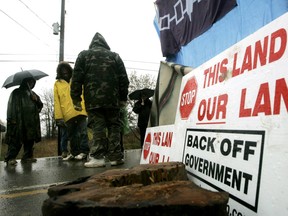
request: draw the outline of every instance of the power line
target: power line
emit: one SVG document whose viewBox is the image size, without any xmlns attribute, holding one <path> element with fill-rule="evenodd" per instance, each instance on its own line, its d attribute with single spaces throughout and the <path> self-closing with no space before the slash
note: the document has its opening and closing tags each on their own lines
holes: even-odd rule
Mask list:
<svg viewBox="0 0 288 216">
<path fill-rule="evenodd" d="M 5 63 L 14 62 L 58 62 L 58 60 L 42 60 L 44 59 L 40 60 L 42 59 L 38 60 L 40 59 L 35 60 L 35 59 L 26 60 L 22 60 L 16 59 L 18 60 L 0 60 L 0 62 L 7 62 Z M 159 71 L 155 69 L 140 68 L 134 67 L 126 67 L 126 69 L 133 70 L 138 71 L 136 70 L 147 71 Z M 75 63 L 73 62 L 69 62 L 73 64 Z"/>
<path fill-rule="evenodd" d="M 44 53 L 0 53 L 0 55 L 14 56 L 17 55 L 21 56 L 22 55 L 26 56 L 29 55 L 33 55 L 37 56 L 42 55 L 58 55 L 58 53 L 53 54 L 53 53 L 46 54 Z M 155 64 L 159 65 L 159 62 L 151 62 L 147 61 L 135 60 L 127 60 L 123 59 L 124 62 L 133 62 L 138 63 L 151 64 Z M 66 56 L 66 58 L 77 57 L 77 55 L 70 54 L 70 55 L 68 54 L 64 56 Z"/>
<path fill-rule="evenodd" d="M 141 63 L 154 64 L 158 64 L 160 63 L 154 62 L 141 61 L 137 60 L 124 60 L 122 61 L 132 62 Z"/>
<path fill-rule="evenodd" d="M 157 70 L 150 69 L 140 68 L 136 68 L 126 67 L 126 69 L 131 69 L 136 71 L 137 70 L 150 71 L 159 71 Z"/>
<path fill-rule="evenodd" d="M 0 53 L 0 57 L 1 55 L 6 56 L 4 55 L 11 56 L 37 56 L 41 55 L 46 56 L 55 55 L 53 56 L 58 55 L 60 54 L 56 53 L 55 54 L 51 53 L 47 54 L 43 53 Z M 157 62 L 153 62 L 137 60 L 127 60 L 123 59 L 124 62 L 132 62 L 139 63 L 150 64 L 154 64 L 159 65 L 159 61 L 157 64 Z M 75 57 L 76 55 L 71 55 L 68 54 L 64 56 L 66 56 L 66 58 L 70 58 L 71 60 L 71 56 L 73 57 L 73 56 Z"/>
<path fill-rule="evenodd" d="M 29 60 L 0 60 L 0 62 L 8 62 L 6 63 L 11 62 L 58 62 L 58 60 L 37 60 L 31 59 Z"/>
<path fill-rule="evenodd" d="M 28 56 L 33 55 L 37 56 L 42 55 L 55 55 L 53 56 L 58 55 L 58 53 L 52 54 L 54 53 L 50 54 L 52 53 L 48 54 L 42 53 L 0 53 L 0 55 L 15 56 L 21 56 L 22 55 L 26 56 L 30 55 Z"/>
<path fill-rule="evenodd" d="M 58 62 L 58 60 L 46 60 L 36 59 L 38 60 L 34 59 L 25 60 L 21 59 L 22 60 L 17 59 L 15 60 L 0 60 L 0 62 Z M 148 69 L 142 68 L 130 67 L 126 67 L 126 69 L 140 70 L 151 71 L 156 71 L 158 70 Z M 74 64 L 74 62 L 70 62 L 73 64 Z"/>
<path fill-rule="evenodd" d="M 49 29 L 53 29 L 51 25 L 50 27 L 49 23 L 48 25 L 47 22 L 44 21 L 41 17 L 28 7 L 25 3 L 20 0 L 17 0 L 20 2 L 32 13 L 40 20 L 46 25 L 47 25 Z"/>
<path fill-rule="evenodd" d="M 159 62 L 161 61 L 157 62 L 153 62 L 145 61 L 137 60 L 133 60 L 121 59 L 125 62 L 134 62 L 138 63 L 151 64 L 155 64 L 159 65 Z M 76 58 L 77 56 L 78 55 L 71 54 L 67 54 L 64 56 L 71 58 Z"/>
<path fill-rule="evenodd" d="M 26 28 L 24 26 L 14 19 L 1 9 L 0 10 L 1 12 L 13 21 L 27 32 L 37 39 L 43 43 L 47 46 L 50 47 L 49 44 L 48 44 L 43 41 L 29 30 Z"/>
</svg>

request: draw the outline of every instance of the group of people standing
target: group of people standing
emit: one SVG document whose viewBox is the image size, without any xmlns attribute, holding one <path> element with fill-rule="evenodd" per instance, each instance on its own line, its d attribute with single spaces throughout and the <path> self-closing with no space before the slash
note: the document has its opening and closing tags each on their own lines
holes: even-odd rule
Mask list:
<svg viewBox="0 0 288 216">
<path fill-rule="evenodd" d="M 60 141 L 63 161 L 73 160 L 86 160 L 84 167 L 104 167 L 108 161 L 112 166 L 119 165 L 124 163 L 124 158 L 123 135 L 127 118 L 127 112 L 126 108 L 128 92 L 129 81 L 123 61 L 117 53 L 111 51 L 109 46 L 104 38 L 100 33 L 96 33 L 91 42 L 88 49 L 79 53 L 73 70 L 68 62 L 60 62 L 57 67 L 56 72 L 56 80 L 54 84 L 54 118 L 60 132 L 61 139 Z M 11 94 L 8 102 L 7 113 L 7 132 L 5 137 L 5 141 L 8 145 L 8 150 L 5 156 L 5 161 L 9 165 L 17 165 L 16 158 L 23 144 L 24 153 L 20 162 L 37 162 L 33 155 L 34 143 L 41 142 L 40 118 L 39 114 L 43 108 L 43 104 L 39 96 L 33 91 L 36 81 L 33 77 L 29 77 L 22 80 L 20 87 L 14 90 Z M 146 95 L 142 95 L 140 100 L 136 102 L 133 111 L 139 115 L 138 120 L 138 126 L 140 130 L 140 143 L 142 149 L 152 103 Z M 70 144 L 70 147 L 68 151 L 68 139 Z"/>
<path fill-rule="evenodd" d="M 57 74 L 54 86 L 54 98 L 55 120 L 57 125 L 67 130 L 68 138 L 70 145 L 70 152 L 62 160 L 67 160 L 74 159 L 79 160 L 86 159 L 84 167 L 104 167 L 108 161 L 112 166 L 124 163 L 123 145 L 121 148 L 121 132 L 122 128 L 120 116 L 127 103 L 129 81 L 123 61 L 117 53 L 111 51 L 109 46 L 103 36 L 97 32 L 93 38 L 88 50 L 80 52 L 75 62 L 74 71 L 67 62 L 60 62 L 57 68 Z M 11 93 L 8 103 L 7 112 L 7 125 L 6 142 L 8 145 L 8 150 L 5 158 L 5 162 L 10 165 L 17 165 L 16 158 L 20 150 L 23 142 L 24 152 L 21 161 L 26 161 L 35 162 L 36 160 L 33 156 L 33 144 L 41 141 L 40 119 L 39 114 L 43 106 L 39 96 L 32 90 L 37 80 L 31 78 L 23 80 L 21 85 Z"/>
</svg>

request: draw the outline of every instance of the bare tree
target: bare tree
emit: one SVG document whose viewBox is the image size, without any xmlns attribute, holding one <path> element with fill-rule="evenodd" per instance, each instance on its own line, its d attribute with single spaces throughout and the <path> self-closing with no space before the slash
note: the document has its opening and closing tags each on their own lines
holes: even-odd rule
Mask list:
<svg viewBox="0 0 288 216">
<path fill-rule="evenodd" d="M 41 99 L 43 103 L 43 108 L 40 115 L 41 119 L 42 127 L 42 132 L 43 130 L 46 134 L 46 138 L 52 138 L 56 137 L 57 133 L 56 122 L 55 124 L 54 115 L 54 99 L 53 90 L 51 89 L 46 89 L 47 90 L 44 90 L 42 96 L 41 94 Z"/>
<path fill-rule="evenodd" d="M 129 94 L 136 90 L 146 88 L 155 89 L 156 85 L 156 79 L 152 77 L 152 76 L 148 74 L 144 74 L 140 75 L 136 73 L 136 70 L 128 75 L 129 77 L 130 84 L 129 87 Z M 138 115 L 136 114 L 132 111 L 134 104 L 137 101 L 129 100 L 128 101 L 127 109 L 128 115 L 128 119 L 130 126 L 130 128 L 134 129 L 137 128 L 137 123 Z"/>
</svg>

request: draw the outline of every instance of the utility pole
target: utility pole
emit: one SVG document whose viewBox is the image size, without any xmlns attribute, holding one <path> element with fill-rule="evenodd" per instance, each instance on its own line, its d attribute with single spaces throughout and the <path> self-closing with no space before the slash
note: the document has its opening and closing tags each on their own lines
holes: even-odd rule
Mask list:
<svg viewBox="0 0 288 216">
<path fill-rule="evenodd" d="M 62 0 L 61 3 L 61 15 L 60 32 L 60 41 L 59 58 L 59 62 L 63 61 L 64 59 L 64 37 L 65 21 L 65 0 Z"/>
<path fill-rule="evenodd" d="M 60 30 L 60 38 L 59 55 L 59 62 L 63 61 L 64 59 L 64 39 L 65 21 L 65 0 L 61 0 L 61 13 Z M 58 125 L 58 143 L 57 148 L 58 146 L 58 156 L 60 156 L 62 152 L 61 147 L 61 133 L 60 131 L 61 129 Z"/>
</svg>

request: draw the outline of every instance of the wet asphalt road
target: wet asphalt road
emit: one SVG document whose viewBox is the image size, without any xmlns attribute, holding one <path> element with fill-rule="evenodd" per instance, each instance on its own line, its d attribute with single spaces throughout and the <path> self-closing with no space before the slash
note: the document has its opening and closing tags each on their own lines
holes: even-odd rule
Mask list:
<svg viewBox="0 0 288 216">
<path fill-rule="evenodd" d="M 84 161 L 62 161 L 61 157 L 38 158 L 37 163 L 22 163 L 18 160 L 17 166 L 8 166 L 2 160 L 0 163 L 0 216 L 41 216 L 42 214 L 41 207 L 44 200 L 49 198 L 47 192 L 48 187 L 77 179 L 81 177 L 90 176 L 104 171 L 108 169 L 130 168 L 140 164 L 141 149 L 134 150 L 125 151 L 125 164 L 111 167 L 108 163 L 106 167 L 100 168 L 84 168 Z"/>
</svg>

